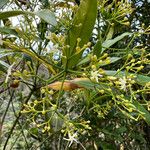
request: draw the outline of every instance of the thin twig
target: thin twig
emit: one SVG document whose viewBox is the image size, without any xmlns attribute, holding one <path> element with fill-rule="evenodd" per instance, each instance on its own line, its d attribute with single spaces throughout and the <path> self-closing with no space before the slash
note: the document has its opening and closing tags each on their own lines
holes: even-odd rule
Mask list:
<svg viewBox="0 0 150 150">
<path fill-rule="evenodd" d="M 26 124 L 27 122 L 22 126 L 20 122 L 18 120 L 18 124 L 21 129 L 21 132 L 25 140 L 25 142 L 27 146 L 28 150 L 29 149 L 29 145 L 23 130 L 23 128 Z M 17 114 L 14 107 L 13 103 L 12 101 L 12 105 L 13 111 L 15 116 L 17 117 Z M 20 137 L 20 133 L 18 136 L 18 138 L 16 138 L 16 142 L 18 140 L 17 139 Z M 12 149 L 15 143 L 16 143 L 15 141 L 10 150 Z"/>
<path fill-rule="evenodd" d="M 7 113 L 12 100 L 14 96 L 14 91 L 12 91 L 9 102 L 8 103 L 4 114 L 1 122 L 1 126 L 3 126 L 4 121 Z"/>
<path fill-rule="evenodd" d="M 24 108 L 24 106 L 22 106 L 21 110 L 19 112 L 18 116 L 14 122 L 12 127 L 6 140 L 4 145 L 3 150 L 6 150 L 7 145 L 10 138 L 18 122 L 18 121 L 20 118 L 22 114 L 21 112 Z M 24 103 L 24 104 L 28 104 L 27 103 L 31 97 L 34 91 L 34 88 L 29 94 L 27 98 Z"/>
</svg>

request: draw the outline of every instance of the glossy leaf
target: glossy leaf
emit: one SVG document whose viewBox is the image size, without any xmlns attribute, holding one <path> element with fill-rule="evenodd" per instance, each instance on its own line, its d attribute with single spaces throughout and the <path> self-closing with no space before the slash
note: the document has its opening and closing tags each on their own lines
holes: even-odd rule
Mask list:
<svg viewBox="0 0 150 150">
<path fill-rule="evenodd" d="M 120 35 L 113 39 L 109 39 L 103 42 L 102 46 L 103 48 L 102 49 L 102 53 L 108 48 L 110 47 L 122 39 L 126 36 L 132 35 L 132 33 L 125 32 L 127 33 L 124 33 Z"/>
<path fill-rule="evenodd" d="M 0 65 L 0 76 L 2 72 L 3 74 L 5 72 L 6 74 L 7 70 L 1 63 Z"/>
<path fill-rule="evenodd" d="M 91 79 L 85 78 L 82 79 L 82 78 L 79 80 L 73 80 L 72 82 L 80 86 L 81 87 L 88 89 L 93 89 L 97 87 L 99 85 L 97 84 L 96 84 L 91 81 L 89 80 Z"/>
<path fill-rule="evenodd" d="M 0 3 L 0 8 L 1 8 L 6 5 L 9 1 L 10 0 L 1 0 Z"/>
<path fill-rule="evenodd" d="M 100 64 L 99 67 L 102 66 L 110 65 L 111 64 L 121 59 L 121 57 L 110 57 L 110 63 L 109 64 L 105 63 Z M 86 57 L 79 62 L 76 66 L 79 66 L 90 62 L 90 56 L 88 56 Z"/>
<path fill-rule="evenodd" d="M 7 56 L 13 53 L 11 53 L 10 51 L 10 53 L 6 53 L 2 54 L 0 52 L 0 58 Z"/>
<path fill-rule="evenodd" d="M 70 68 L 76 66 L 76 65 L 81 58 L 83 51 L 80 52 L 80 53 L 72 55 L 68 60 L 68 68 Z"/>
<path fill-rule="evenodd" d="M 136 107 L 139 111 L 143 113 L 144 118 L 148 125 L 150 125 L 150 114 L 138 101 L 134 101 L 133 103 L 135 107 L 136 105 Z"/>
<path fill-rule="evenodd" d="M 145 76 L 143 75 L 137 74 L 137 78 L 136 79 L 137 83 L 142 84 L 140 85 L 145 85 L 146 83 L 150 82 L 150 77 L 149 76 Z"/>
<path fill-rule="evenodd" d="M 105 83 L 101 83 L 99 84 L 94 82 L 87 78 L 78 78 L 71 81 L 72 82 L 83 88 L 91 90 L 92 88 L 94 90 L 98 88 L 99 89 L 107 89 L 108 87 Z"/>
<path fill-rule="evenodd" d="M 0 19 L 6 19 L 7 18 L 16 16 L 21 15 L 27 15 L 28 14 L 33 15 L 33 13 L 25 11 L 16 10 L 14 11 L 9 11 L 1 12 L 0 15 Z"/>
<path fill-rule="evenodd" d="M 97 11 L 97 0 L 92 0 L 94 1 L 88 0 L 82 0 L 78 10 L 77 11 L 73 20 L 71 29 L 68 31 L 68 35 L 66 41 L 66 45 L 69 45 L 69 48 L 66 48 L 64 52 L 63 52 L 66 57 L 69 58 L 74 54 L 76 53 L 76 49 L 77 39 L 80 38 L 81 40 L 79 46 L 81 47 L 88 42 L 90 37 L 92 33 L 93 28 L 95 23 Z M 76 59 L 77 60 L 72 60 L 71 58 L 68 62 L 68 67 L 71 67 L 78 62 L 82 54 L 82 52 L 75 55 Z"/>
<path fill-rule="evenodd" d="M 3 61 L 0 60 L 0 64 L 7 68 L 9 67 L 9 65 Z"/>
<path fill-rule="evenodd" d="M 13 35 L 18 36 L 18 33 L 14 30 L 16 29 L 5 27 L 0 27 L 0 33 L 5 34 Z"/>
<path fill-rule="evenodd" d="M 54 26 L 58 25 L 57 24 L 57 23 L 54 13 L 53 14 L 50 10 L 46 9 L 44 10 L 40 10 L 42 11 L 35 12 L 35 14 L 46 22 Z"/>
<path fill-rule="evenodd" d="M 21 52 L 31 57 L 36 60 L 37 60 L 43 64 L 54 74 L 56 73 L 52 66 L 47 62 L 44 60 L 39 56 L 35 53 L 31 51 L 28 49 L 26 49 L 22 47 L 20 47 L 10 42 L 3 41 L 4 45 L 8 46 L 11 50 L 12 48 L 12 51 L 17 52 Z"/>
<path fill-rule="evenodd" d="M 70 81 L 65 81 L 63 82 L 57 81 L 53 83 L 48 85 L 48 88 L 55 89 L 53 90 L 58 90 L 71 91 L 75 89 L 80 88 L 77 84 L 73 83 Z"/>
<path fill-rule="evenodd" d="M 98 59 L 100 57 L 102 49 L 102 44 L 100 40 L 98 40 L 94 47 L 93 51 L 93 55 L 96 55 Z"/>
<path fill-rule="evenodd" d="M 79 66 L 90 62 L 90 56 L 87 56 L 81 60 L 76 66 Z"/>
<path fill-rule="evenodd" d="M 112 39 L 114 31 L 114 26 L 113 24 L 110 28 L 106 38 L 106 40 L 108 40 Z"/>
<path fill-rule="evenodd" d="M 13 11 L 9 11 L 1 12 L 0 15 L 0 19 L 5 19 L 7 18 L 16 16 L 21 15 L 33 15 L 31 16 L 36 15 L 42 19 L 46 22 L 54 26 L 57 25 L 56 19 L 53 13 L 49 10 L 45 10 L 47 9 L 35 12 L 23 11 L 17 10 Z"/>
<path fill-rule="evenodd" d="M 80 88 L 87 89 L 91 90 L 91 89 L 93 90 L 98 88 L 99 89 L 104 89 L 108 88 L 106 84 L 102 83 L 100 84 L 92 82 L 90 79 L 86 78 L 76 78 L 72 80 L 67 80 L 63 82 L 59 81 L 57 81 L 48 85 L 48 87 L 55 90 L 59 90 L 70 91 Z"/>
</svg>

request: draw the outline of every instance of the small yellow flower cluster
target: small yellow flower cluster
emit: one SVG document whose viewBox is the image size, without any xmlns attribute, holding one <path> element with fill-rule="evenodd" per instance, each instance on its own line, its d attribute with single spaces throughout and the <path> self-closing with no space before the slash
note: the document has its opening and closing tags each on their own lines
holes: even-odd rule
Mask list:
<svg viewBox="0 0 150 150">
<path fill-rule="evenodd" d="M 65 37 L 64 36 L 59 34 L 59 35 L 54 34 L 56 33 L 50 33 L 46 38 L 52 41 L 54 45 L 55 45 L 63 46 L 64 40 L 65 42 Z"/>
<path fill-rule="evenodd" d="M 140 56 L 141 57 L 135 58 L 130 54 L 128 55 L 127 62 L 124 66 L 128 73 L 130 70 L 130 72 L 134 72 L 137 73 L 143 70 L 145 65 L 149 64 L 150 62 L 149 58 L 148 60 L 149 54 L 147 54 L 145 53 L 145 49 L 139 49 L 141 50 L 134 48 L 136 49 L 135 53 L 137 50 L 137 54 L 138 52 Z"/>
<path fill-rule="evenodd" d="M 126 76 L 119 77 L 115 76 L 117 77 L 113 76 L 106 76 L 107 81 L 109 86 L 112 87 L 117 88 L 119 91 L 119 89 L 127 92 L 127 90 L 131 87 L 132 87 L 133 84 L 135 84 L 135 80 L 136 76 L 132 74 L 130 74 Z"/>
<path fill-rule="evenodd" d="M 101 9 L 102 14 L 108 14 L 108 12 L 110 16 L 111 14 L 111 20 L 108 21 L 111 22 L 109 21 L 116 22 L 117 22 L 121 24 L 129 26 L 130 24 L 130 22 L 129 22 L 127 17 L 126 16 L 132 13 L 134 9 L 132 8 L 131 4 L 132 3 L 126 0 L 118 1 L 117 2 L 113 1 L 111 3 L 107 4 L 107 2 L 109 1 L 105 0 L 104 1 L 99 3 L 99 5 Z"/>
<path fill-rule="evenodd" d="M 23 70 L 23 72 L 21 72 L 18 70 L 16 71 L 12 74 L 12 76 L 20 78 L 24 80 L 30 79 L 30 78 L 32 75 L 32 73 L 26 70 Z"/>
<path fill-rule="evenodd" d="M 98 83 L 100 81 L 98 80 L 103 80 L 104 75 L 105 77 L 105 71 L 100 67 L 102 66 L 110 64 L 110 58 L 109 58 L 107 53 L 105 53 L 100 57 L 98 59 L 96 55 L 91 56 L 91 65 L 90 63 L 91 68 L 89 68 L 90 73 L 90 77 L 89 78 L 93 81 Z"/>
<path fill-rule="evenodd" d="M 43 98 L 34 100 L 33 102 L 29 102 L 23 106 L 24 108 L 21 113 L 23 114 L 30 113 L 30 118 L 28 118 L 28 121 L 33 123 L 37 128 L 40 128 L 43 133 L 46 132 L 48 132 L 50 129 L 51 128 L 52 116 L 50 118 L 49 115 L 52 114 L 54 115 L 57 108 L 56 105 L 51 103 L 51 99 L 49 97 L 45 97 Z M 44 88 L 42 90 L 41 88 L 41 93 L 45 93 L 46 92 Z M 47 117 L 47 120 L 45 121 L 44 117 Z"/>
<path fill-rule="evenodd" d="M 105 118 L 106 115 L 107 117 L 107 115 L 110 111 L 112 107 L 112 103 L 113 102 L 110 101 L 106 102 L 106 103 L 102 105 L 96 104 L 94 104 L 94 112 L 96 112 L 98 117 L 101 118 Z"/>
</svg>

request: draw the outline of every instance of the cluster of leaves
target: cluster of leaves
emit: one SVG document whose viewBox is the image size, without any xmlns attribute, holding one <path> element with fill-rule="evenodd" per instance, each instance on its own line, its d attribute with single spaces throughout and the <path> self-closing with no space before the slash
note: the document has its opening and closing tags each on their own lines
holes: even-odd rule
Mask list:
<svg viewBox="0 0 150 150">
<path fill-rule="evenodd" d="M 150 114 L 150 103 L 149 99 L 150 89 L 150 78 L 148 69 L 150 62 L 149 48 L 135 42 L 137 39 L 150 34 L 150 26 L 144 27 L 140 27 L 139 31 L 133 32 L 124 32 L 129 29 L 131 23 L 129 20 L 133 13 L 132 3 L 126 0 L 117 1 L 97 0 L 81 0 L 80 5 L 76 5 L 76 1 L 70 0 L 64 2 L 41 0 L 34 2 L 17 0 L 10 2 L 6 1 L 6 6 L 4 2 L 0 2 L 0 7 L 4 10 L 10 8 L 13 10 L 0 12 L 1 27 L 0 28 L 1 37 L 0 54 L 0 74 L 1 78 L 0 82 L 1 88 L 0 87 L 1 98 L 2 118 L 0 123 L 1 129 L 1 140 L 3 149 L 30 149 L 84 149 L 129 149 L 149 149 L 149 136 Z M 19 20 L 15 27 L 12 16 Z M 9 126 L 9 116 L 13 120 L 12 127 Z M 25 142 L 20 144 L 20 140 Z"/>
</svg>

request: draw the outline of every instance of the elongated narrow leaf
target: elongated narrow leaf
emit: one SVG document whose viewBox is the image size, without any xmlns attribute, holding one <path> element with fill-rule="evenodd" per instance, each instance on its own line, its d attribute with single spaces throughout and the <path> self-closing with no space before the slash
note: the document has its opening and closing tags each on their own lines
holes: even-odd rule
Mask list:
<svg viewBox="0 0 150 150">
<path fill-rule="evenodd" d="M 0 19 L 5 19 L 7 18 L 16 16 L 21 15 L 33 15 L 31 16 L 36 15 L 42 19 L 46 22 L 54 26 L 58 24 L 57 23 L 54 15 L 50 10 L 45 10 L 47 9 L 35 12 L 23 11 L 18 10 L 12 11 L 10 11 L 0 12 Z"/>
<path fill-rule="evenodd" d="M 9 65 L 3 61 L 0 60 L 0 64 L 7 68 L 9 67 Z"/>
<path fill-rule="evenodd" d="M 2 66 L 0 62 L 0 76 L 2 72 L 3 73 L 6 73 L 7 71 L 7 70 L 3 65 Z"/>
<path fill-rule="evenodd" d="M 76 84 L 81 87 L 83 87 L 87 89 L 94 89 L 99 86 L 98 84 L 94 83 L 91 81 L 89 80 L 91 79 L 86 78 L 82 78 L 84 79 L 80 78 L 82 79 L 78 78 L 72 81 L 72 82 Z"/>
<path fill-rule="evenodd" d="M 7 56 L 13 53 L 10 53 L 12 52 L 8 53 L 0 54 L 0 58 Z"/>
<path fill-rule="evenodd" d="M 100 40 L 98 40 L 94 47 L 93 51 L 93 55 L 96 55 L 98 59 L 100 57 L 102 49 L 102 44 Z"/>
<path fill-rule="evenodd" d="M 104 89 L 104 90 L 108 88 L 108 86 L 104 83 L 100 83 L 100 84 L 93 82 L 89 79 L 87 78 L 77 78 L 71 81 L 71 82 L 76 84 L 80 87 L 91 90 L 91 89 L 94 90 L 98 88 L 99 89 Z"/>
<path fill-rule="evenodd" d="M 102 49 L 102 53 L 108 48 L 110 47 L 122 39 L 126 36 L 132 35 L 132 33 L 125 32 L 127 33 L 124 33 L 116 37 L 117 38 L 107 40 L 103 42 L 102 46 L 103 48 Z"/>
<path fill-rule="evenodd" d="M 54 13 L 53 14 L 50 10 L 46 9 L 44 10 L 40 10 L 42 11 L 35 12 L 35 14 L 46 22 L 54 26 L 58 25 L 57 24 L 57 23 Z"/>
<path fill-rule="evenodd" d="M 4 41 L 3 40 L 3 44 L 7 46 L 11 49 L 13 50 L 11 51 L 17 52 L 21 52 L 27 55 L 28 55 L 34 59 L 37 60 L 42 63 L 54 74 L 56 73 L 52 66 L 38 55 L 37 54 L 33 52 L 28 49 L 26 49 L 22 47 L 20 47 L 10 42 Z"/>
<path fill-rule="evenodd" d="M 5 27 L 0 27 L 0 33 L 5 34 L 13 35 L 18 36 L 18 33 L 14 30 L 16 29 Z"/>
<path fill-rule="evenodd" d="M 48 88 L 55 89 L 53 90 L 58 90 L 71 91 L 75 89 L 80 88 L 78 85 L 69 81 L 59 82 L 61 81 L 57 81 L 53 83 L 49 85 L 48 84 Z"/>
<path fill-rule="evenodd" d="M 81 51 L 81 52 L 77 54 L 73 54 L 68 60 L 68 68 L 70 68 L 76 66 L 76 65 L 81 58 L 83 51 Z"/>
<path fill-rule="evenodd" d="M 133 103 L 136 107 L 137 109 L 143 113 L 144 118 L 148 125 L 150 125 L 150 114 L 138 101 L 134 101 L 134 103 Z"/>
<path fill-rule="evenodd" d="M 4 7 L 3 6 L 7 4 L 8 1 L 9 3 L 9 0 L 0 0 L 0 8 Z"/>
<path fill-rule="evenodd" d="M 76 66 L 79 66 L 90 62 L 90 56 L 87 56 L 81 60 Z"/>
<path fill-rule="evenodd" d="M 0 55 L 3 54 L 10 53 L 14 52 L 10 49 L 8 49 L 0 48 Z"/>
<path fill-rule="evenodd" d="M 102 83 L 100 84 L 92 82 L 90 79 L 86 78 L 76 78 L 72 80 L 67 80 L 63 82 L 59 81 L 57 81 L 48 85 L 48 87 L 53 89 L 55 90 L 59 90 L 70 91 L 80 88 L 88 89 L 91 90 L 91 89 L 93 90 L 97 88 L 100 89 L 106 89 L 109 87 L 105 85 L 107 84 Z"/>
<path fill-rule="evenodd" d="M 144 85 L 149 82 L 150 82 L 150 77 L 138 74 L 137 73 L 137 78 L 136 79 L 137 83 L 142 84 L 140 85 Z"/>
<path fill-rule="evenodd" d="M 66 41 L 66 45 L 69 45 L 69 48 L 66 48 L 64 52 L 64 55 L 68 58 L 77 52 L 75 48 L 77 43 L 77 39 L 80 38 L 81 40 L 79 46 L 80 44 L 80 48 L 81 47 L 88 42 L 90 37 L 95 23 L 97 11 L 97 0 L 82 0 L 78 10 L 77 11 L 73 20 L 71 29 L 69 30 L 68 35 Z M 78 61 L 78 60 L 82 54 L 83 53 L 78 53 L 79 57 L 77 55 L 76 57 L 76 61 L 73 61 L 72 63 L 72 59 L 69 60 L 68 65 L 70 67 L 72 67 L 74 63 L 77 63 Z"/>
<path fill-rule="evenodd" d="M 104 62 L 105 63 L 100 64 L 99 67 L 102 66 L 110 65 L 111 64 L 121 59 L 121 57 L 111 57 L 110 59 L 110 63 L 109 64 Z M 90 62 L 90 56 L 88 56 L 86 57 L 79 62 L 76 66 L 79 66 Z"/>
<path fill-rule="evenodd" d="M 21 15 L 26 15 L 24 14 L 28 15 L 27 14 L 33 15 L 33 13 L 25 11 L 16 10 L 14 11 L 10 11 L 0 12 L 0 19 L 6 19 L 7 18 L 16 16 Z"/>
<path fill-rule="evenodd" d="M 109 29 L 109 31 L 107 35 L 106 40 L 108 40 L 112 39 L 114 32 L 114 25 L 112 25 Z"/>
</svg>

